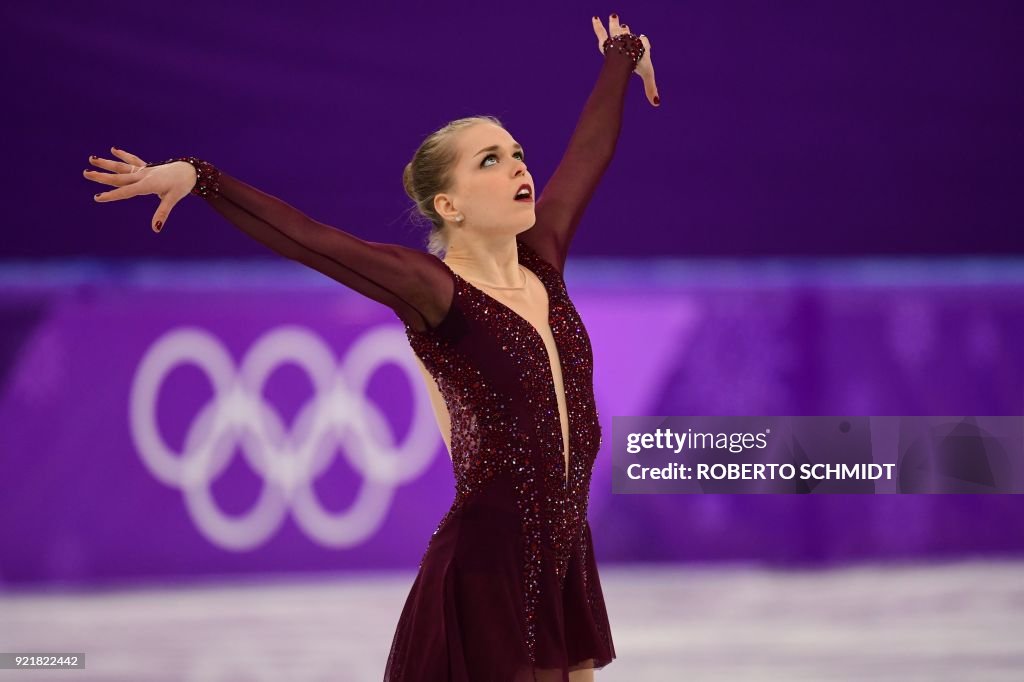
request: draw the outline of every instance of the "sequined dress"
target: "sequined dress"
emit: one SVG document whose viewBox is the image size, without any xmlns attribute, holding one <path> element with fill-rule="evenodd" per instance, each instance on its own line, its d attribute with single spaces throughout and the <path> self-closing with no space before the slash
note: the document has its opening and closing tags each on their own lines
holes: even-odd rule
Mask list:
<svg viewBox="0 0 1024 682">
<path fill-rule="evenodd" d="M 460 277 L 432 254 L 398 245 L 370 242 L 313 219 L 279 199 L 250 186 L 204 160 L 186 157 L 199 170 L 194 192 L 237 227 L 274 250 L 392 308 L 404 326 L 411 346 L 436 381 L 451 416 L 451 453 L 456 486 L 453 503 L 430 538 L 398 622 L 386 664 L 385 682 L 567 682 L 570 670 L 603 667 L 616 657 L 587 518 L 591 474 L 602 436 L 594 397 L 591 341 L 566 288 L 563 272 L 569 246 L 585 209 L 613 155 L 620 130 L 625 93 L 634 64 L 624 53 L 609 50 L 561 161 L 536 202 L 536 224 L 516 237 L 520 264 L 535 273 L 549 294 L 549 321 L 561 365 L 569 423 L 568 474 L 563 453 L 562 430 L 548 352 L 537 330 L 517 313 Z"/>
</svg>

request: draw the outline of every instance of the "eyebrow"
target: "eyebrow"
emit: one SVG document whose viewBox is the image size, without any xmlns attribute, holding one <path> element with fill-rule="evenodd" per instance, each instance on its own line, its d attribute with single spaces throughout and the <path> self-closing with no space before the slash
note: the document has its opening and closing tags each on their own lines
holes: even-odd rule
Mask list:
<svg viewBox="0 0 1024 682">
<path fill-rule="evenodd" d="M 498 151 L 501 147 L 498 145 L 493 145 L 480 150 L 474 156 L 474 157 L 479 155 L 485 152 L 492 151 Z M 516 149 L 523 150 L 523 147 L 519 143 L 515 143 L 511 148 Z"/>
</svg>

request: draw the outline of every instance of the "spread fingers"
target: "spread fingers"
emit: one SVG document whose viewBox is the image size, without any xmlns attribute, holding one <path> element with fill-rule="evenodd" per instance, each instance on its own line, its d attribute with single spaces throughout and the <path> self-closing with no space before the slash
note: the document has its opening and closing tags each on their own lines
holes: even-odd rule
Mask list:
<svg viewBox="0 0 1024 682">
<path fill-rule="evenodd" d="M 109 173 L 97 170 L 88 169 L 83 171 L 83 175 L 88 179 L 102 184 L 119 187 L 135 183 L 142 177 L 137 173 Z"/>
</svg>

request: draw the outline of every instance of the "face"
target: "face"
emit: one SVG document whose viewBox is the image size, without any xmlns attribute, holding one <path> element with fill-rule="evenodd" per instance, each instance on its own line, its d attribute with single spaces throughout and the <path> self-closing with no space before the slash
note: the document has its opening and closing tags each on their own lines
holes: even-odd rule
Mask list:
<svg viewBox="0 0 1024 682">
<path fill-rule="evenodd" d="M 457 230 L 486 231 L 487 236 L 516 235 L 532 227 L 536 220 L 535 209 L 536 189 L 525 163 L 525 154 L 516 141 L 504 128 L 490 123 L 480 123 L 460 131 L 455 141 L 459 153 L 452 174 L 452 191 L 435 196 L 435 208 Z M 530 185 L 531 201 L 515 200 L 516 193 L 523 184 Z M 455 216 L 461 214 L 463 222 L 456 222 Z"/>
</svg>

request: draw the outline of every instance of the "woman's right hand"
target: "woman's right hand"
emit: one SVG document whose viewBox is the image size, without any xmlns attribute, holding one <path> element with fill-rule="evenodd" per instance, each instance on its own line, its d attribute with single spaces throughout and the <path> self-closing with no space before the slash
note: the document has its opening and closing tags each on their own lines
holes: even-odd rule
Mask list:
<svg viewBox="0 0 1024 682">
<path fill-rule="evenodd" d="M 112 147 L 111 152 L 123 161 L 115 161 L 92 156 L 89 163 L 112 172 L 107 173 L 96 170 L 87 170 L 83 172 L 86 178 L 102 184 L 114 186 L 118 189 L 96 194 L 94 198 L 99 202 L 115 201 L 144 194 L 157 194 L 161 202 L 151 222 L 152 229 L 157 233 L 161 230 L 171 210 L 183 197 L 187 196 L 195 185 L 197 177 L 196 169 L 188 162 L 180 161 L 148 167 L 142 159 L 125 151 Z"/>
</svg>

